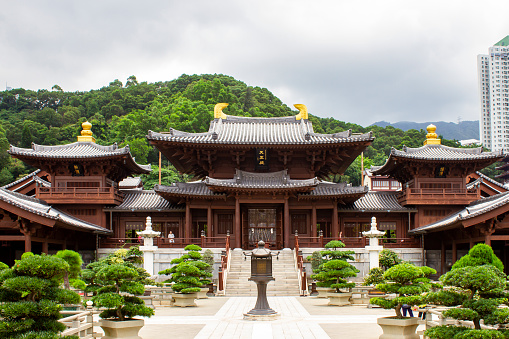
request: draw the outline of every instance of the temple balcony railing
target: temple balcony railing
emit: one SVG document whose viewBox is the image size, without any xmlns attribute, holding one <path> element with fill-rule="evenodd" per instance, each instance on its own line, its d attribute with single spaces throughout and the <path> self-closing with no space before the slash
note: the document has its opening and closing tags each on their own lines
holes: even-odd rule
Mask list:
<svg viewBox="0 0 509 339">
<path fill-rule="evenodd" d="M 339 240 L 344 243 L 346 248 L 363 248 L 369 244 L 369 238 L 363 237 L 346 237 L 338 238 L 318 236 L 319 237 L 310 237 L 298 235 L 299 248 L 303 248 L 307 247 L 312 248 L 323 248 L 329 242 L 333 240 Z M 420 240 L 416 238 L 411 237 L 407 238 L 379 238 L 379 244 L 387 248 L 420 248 L 421 244 Z"/>
<path fill-rule="evenodd" d="M 160 248 L 183 248 L 191 244 L 198 245 L 203 248 L 225 248 L 227 241 L 227 236 L 212 237 L 200 236 L 202 237 L 184 238 L 168 238 L 158 237 L 154 238 L 154 245 Z M 135 238 L 118 238 L 108 237 L 99 239 L 99 248 L 129 248 L 133 246 L 143 246 L 143 239 Z M 235 239 L 232 235 L 232 241 Z"/>
<path fill-rule="evenodd" d="M 465 189 L 447 189 L 425 188 L 406 188 L 398 198 L 398 202 L 403 206 L 408 205 L 436 205 L 445 203 L 455 205 L 466 205 L 473 201 L 480 199 L 480 190 L 478 189 L 469 190 Z"/>
<path fill-rule="evenodd" d="M 123 202 L 124 194 L 114 187 L 88 187 L 84 188 L 80 187 L 38 187 L 36 189 L 36 197 L 45 201 L 49 204 L 110 204 L 119 205 Z"/>
</svg>

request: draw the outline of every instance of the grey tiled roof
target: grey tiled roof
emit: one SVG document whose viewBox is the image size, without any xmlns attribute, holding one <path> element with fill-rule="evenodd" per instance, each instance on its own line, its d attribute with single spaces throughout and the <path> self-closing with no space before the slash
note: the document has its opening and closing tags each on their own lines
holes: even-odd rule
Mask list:
<svg viewBox="0 0 509 339">
<path fill-rule="evenodd" d="M 462 221 L 470 219 L 486 213 L 509 203 L 509 191 L 504 193 L 498 194 L 493 196 L 475 201 L 461 211 L 454 213 L 447 217 L 441 220 L 409 231 L 410 234 L 421 234 L 430 232 L 439 231 Z"/>
<path fill-rule="evenodd" d="M 183 143 L 220 144 L 254 144 L 267 145 L 290 144 L 311 144 L 348 143 L 362 141 L 372 141 L 373 137 L 371 132 L 360 135 L 353 135 L 350 130 L 333 134 L 324 134 L 314 133 L 312 123 L 306 119 L 296 120 L 296 116 L 272 118 L 236 117 L 227 115 L 227 119 L 214 119 L 210 124 L 209 131 L 205 133 L 189 133 L 172 129 L 167 133 L 160 133 L 149 131 L 147 138 L 150 140 L 158 140 Z"/>
<path fill-rule="evenodd" d="M 248 172 L 237 169 L 234 179 L 218 179 L 207 177 L 204 179 L 207 186 L 214 186 L 236 188 L 267 189 L 295 188 L 304 187 L 312 187 L 318 185 L 319 180 L 315 178 L 301 180 L 291 179 L 286 170 L 276 172 L 264 173 L 258 173 Z"/>
<path fill-rule="evenodd" d="M 398 202 L 397 197 L 401 192 L 379 191 L 368 191 L 364 196 L 352 203 L 344 206 L 340 206 L 339 211 L 356 211 L 379 212 L 413 212 L 417 210 L 402 207 Z"/>
<path fill-rule="evenodd" d="M 79 219 L 52 207 L 42 200 L 36 198 L 25 196 L 25 195 L 10 191 L 4 188 L 0 188 L 0 200 L 26 211 L 46 218 L 58 221 L 68 226 L 71 226 L 86 231 L 97 233 L 112 233 L 111 231 L 99 226 Z"/>
<path fill-rule="evenodd" d="M 103 210 L 116 212 L 125 211 L 180 211 L 185 210 L 185 207 L 173 204 L 164 199 L 164 198 L 152 190 L 137 190 L 133 189 L 131 190 L 122 190 L 125 197 L 121 205 L 110 208 L 106 208 Z"/>
<path fill-rule="evenodd" d="M 402 152 L 393 148 L 391 150 L 391 155 L 398 157 L 413 159 L 426 160 L 449 161 L 463 161 L 468 160 L 491 159 L 501 157 L 501 152 L 483 152 L 482 147 L 476 148 L 455 148 L 442 145 L 426 145 L 418 148 L 412 148 L 404 146 Z"/>
<path fill-rule="evenodd" d="M 496 186 L 500 187 L 502 190 L 502 192 L 505 192 L 507 189 L 503 184 L 489 177 L 478 171 L 475 173 L 478 174 L 482 179 L 487 181 Z M 495 188 L 491 187 L 492 189 L 496 190 Z"/>
<path fill-rule="evenodd" d="M 332 197 L 354 195 L 359 195 L 364 194 L 368 192 L 368 188 L 364 186 L 349 186 L 344 183 L 335 183 L 320 181 L 320 182 L 313 191 L 305 193 L 300 193 L 299 198 L 325 197 Z"/>
<path fill-rule="evenodd" d="M 107 158 L 126 155 L 130 160 L 132 168 L 138 173 L 147 173 L 151 170 L 150 165 L 140 165 L 136 163 L 130 152 L 129 145 L 119 149 L 116 143 L 112 145 L 108 146 L 99 145 L 93 142 L 76 142 L 71 144 L 51 146 L 32 144 L 32 148 L 29 149 L 16 147 L 11 145 L 8 153 L 14 156 L 33 158 L 73 160 L 78 159 L 101 158 Z"/>
<path fill-rule="evenodd" d="M 38 169 L 34 171 L 19 179 L 15 181 L 10 183 L 3 186 L 1 187 L 7 189 L 16 185 L 28 179 L 37 175 L 37 174 L 42 170 Z"/>
<path fill-rule="evenodd" d="M 13 182 L 6 185 L 2 186 L 4 188 L 9 189 L 14 192 L 17 192 L 30 185 L 35 181 L 37 183 L 41 186 L 46 187 L 51 187 L 51 183 L 41 178 L 37 175 L 41 170 L 39 169 L 35 171 L 30 173 L 23 177 Z M 27 181 L 24 184 L 16 188 L 11 190 L 11 188 L 23 182 L 23 181 Z"/>
<path fill-rule="evenodd" d="M 202 181 L 188 182 L 189 183 L 178 182 L 174 183 L 170 186 L 162 185 L 154 185 L 154 191 L 158 193 L 163 195 L 168 194 L 174 196 L 186 197 L 187 196 L 202 197 L 224 199 L 226 198 L 226 194 L 222 193 L 216 193 L 210 190 L 203 180 Z"/>
<path fill-rule="evenodd" d="M 122 189 L 133 187 L 137 187 L 141 185 L 142 181 L 140 177 L 128 177 L 119 182 L 119 188 Z"/>
</svg>

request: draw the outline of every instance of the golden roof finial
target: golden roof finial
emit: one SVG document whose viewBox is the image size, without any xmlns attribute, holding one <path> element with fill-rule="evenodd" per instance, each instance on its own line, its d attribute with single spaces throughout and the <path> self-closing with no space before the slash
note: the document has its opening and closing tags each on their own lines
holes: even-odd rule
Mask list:
<svg viewBox="0 0 509 339">
<path fill-rule="evenodd" d="M 77 137 L 79 143 L 80 142 L 94 142 L 95 144 L 96 139 L 92 136 L 93 134 L 92 130 L 91 132 L 92 124 L 87 121 L 86 121 L 82 123 L 82 126 L 83 130 L 81 131 L 81 135 Z"/>
<path fill-rule="evenodd" d="M 441 139 L 439 139 L 437 134 L 435 133 L 436 129 L 437 129 L 435 125 L 431 124 L 427 127 L 428 134 L 427 132 L 426 139 L 424 142 L 424 145 L 440 145 L 441 143 Z"/>
<path fill-rule="evenodd" d="M 303 119 L 308 120 L 308 111 L 306 105 L 302 104 L 294 104 L 294 107 L 298 109 L 300 114 L 296 115 L 296 120 L 298 120 Z"/>
<path fill-rule="evenodd" d="M 217 103 L 214 108 L 214 119 L 227 119 L 227 118 L 226 114 L 225 114 L 221 111 L 229 105 L 228 103 Z"/>
</svg>

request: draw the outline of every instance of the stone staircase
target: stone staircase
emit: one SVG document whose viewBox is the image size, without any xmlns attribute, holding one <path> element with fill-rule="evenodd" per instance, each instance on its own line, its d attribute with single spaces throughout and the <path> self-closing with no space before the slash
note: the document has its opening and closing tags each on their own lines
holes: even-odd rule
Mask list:
<svg viewBox="0 0 509 339">
<path fill-rule="evenodd" d="M 275 280 L 268 283 L 267 292 L 267 296 L 300 296 L 296 269 L 294 260 L 293 251 L 289 249 L 280 251 L 279 260 L 273 257 L 273 276 Z M 245 259 L 241 249 L 236 249 L 231 251 L 231 255 L 230 270 L 227 278 L 226 287 L 226 296 L 257 296 L 257 290 L 255 282 L 247 281 L 251 273 L 250 258 Z"/>
</svg>

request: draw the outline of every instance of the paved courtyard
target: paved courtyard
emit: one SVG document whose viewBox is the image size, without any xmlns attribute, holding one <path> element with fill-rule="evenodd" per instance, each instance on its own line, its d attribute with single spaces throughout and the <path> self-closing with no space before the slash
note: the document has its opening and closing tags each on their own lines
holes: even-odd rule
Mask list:
<svg viewBox="0 0 509 339">
<path fill-rule="evenodd" d="M 275 338 L 328 338 L 337 339 L 341 338 L 370 339 L 378 338 L 382 332 L 376 322 L 378 317 L 394 315 L 394 311 L 377 308 L 369 309 L 365 306 L 355 306 L 339 307 L 327 306 L 328 300 L 311 297 L 268 297 L 269 305 L 280 314 L 280 319 L 272 321 L 253 321 L 243 320 L 243 314 L 254 308 L 256 297 L 215 297 L 204 300 L 197 300 L 198 307 L 186 308 L 169 307 L 156 309 L 156 315 L 146 320 L 144 328 L 140 331 L 140 335 L 145 339 L 176 338 L 194 338 L 198 339 L 213 338 L 260 338 L 264 339 Z"/>
</svg>

